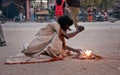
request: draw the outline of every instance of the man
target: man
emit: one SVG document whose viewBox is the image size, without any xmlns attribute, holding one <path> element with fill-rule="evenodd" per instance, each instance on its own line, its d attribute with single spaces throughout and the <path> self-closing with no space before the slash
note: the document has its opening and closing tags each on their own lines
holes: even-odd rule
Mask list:
<svg viewBox="0 0 120 75">
<path fill-rule="evenodd" d="M 13 55 L 11 56 L 7 59 L 5 64 L 24 64 L 35 63 L 46 62 L 60 60 L 64 60 L 62 59 L 66 56 L 69 56 L 71 50 L 72 51 L 77 53 L 75 57 L 76 58 L 78 58 L 79 57 L 81 52 L 80 53 L 81 49 L 76 49 L 71 47 L 66 44 L 66 39 L 69 39 L 73 37 L 79 33 L 80 32 L 84 30 L 84 27 L 82 26 L 78 26 L 78 28 L 73 32 L 68 34 L 67 31 L 69 28 L 73 23 L 73 21 L 67 16 L 63 16 L 59 17 L 57 21 L 52 23 L 47 24 L 45 27 L 40 29 L 37 33 L 34 38 L 28 45 L 24 46 L 24 50 L 22 51 L 23 52 L 16 55 Z"/>
<path fill-rule="evenodd" d="M 73 37 L 79 33 L 80 32 L 84 30 L 84 27 L 82 26 L 78 26 L 75 32 L 69 33 L 68 35 L 67 31 L 69 28 L 73 23 L 73 22 L 69 17 L 64 15 L 64 16 L 59 17 L 57 21 L 58 22 L 54 22 L 49 24 L 45 27 L 39 30 L 37 34 L 36 34 L 34 39 L 31 42 L 31 43 L 21 52 L 28 56 L 31 56 L 38 53 L 41 54 L 47 54 L 48 56 L 55 57 L 63 57 L 64 52 L 67 50 L 75 52 L 78 54 L 77 56 L 81 55 L 80 54 L 80 50 L 82 49 L 75 49 L 69 46 L 67 46 L 65 38 L 68 39 L 72 38 Z"/>
<path fill-rule="evenodd" d="M 66 0 L 66 2 L 68 6 L 71 11 L 72 16 L 71 17 L 74 23 L 76 30 L 78 26 L 78 21 L 77 16 L 79 15 L 80 11 L 80 0 Z"/>
</svg>

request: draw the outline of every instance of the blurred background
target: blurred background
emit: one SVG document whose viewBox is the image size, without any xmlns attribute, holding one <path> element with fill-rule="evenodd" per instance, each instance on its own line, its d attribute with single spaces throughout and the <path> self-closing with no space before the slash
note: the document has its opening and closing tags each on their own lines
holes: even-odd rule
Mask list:
<svg viewBox="0 0 120 75">
<path fill-rule="evenodd" d="M 22 10 L 24 13 L 24 17 L 23 15 L 24 21 L 29 21 L 30 19 L 30 8 L 32 5 L 35 11 L 34 14 L 35 14 L 35 18 L 34 16 L 36 22 L 40 22 L 41 20 L 41 15 L 45 17 L 42 17 L 43 19 L 43 21 L 47 21 L 53 19 L 54 19 L 54 12 L 55 0 L 0 0 L 0 21 L 3 23 L 5 23 L 5 21 L 13 21 L 17 19 L 19 20 L 19 12 Z M 120 0 L 80 0 L 81 2 L 80 10 L 81 10 L 80 14 L 78 15 L 79 21 L 88 22 L 94 22 L 92 21 L 96 22 L 99 21 L 103 22 L 105 21 L 112 20 L 110 21 L 120 20 Z M 21 6 L 23 7 L 21 10 Z M 70 13 L 69 11 L 68 16 Z"/>
</svg>

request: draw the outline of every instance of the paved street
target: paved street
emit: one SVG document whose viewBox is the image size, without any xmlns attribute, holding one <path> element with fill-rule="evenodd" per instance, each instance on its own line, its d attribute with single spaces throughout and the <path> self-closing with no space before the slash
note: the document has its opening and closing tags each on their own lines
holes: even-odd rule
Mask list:
<svg viewBox="0 0 120 75">
<path fill-rule="evenodd" d="M 92 50 L 93 52 L 94 53 L 103 57 L 105 59 L 97 60 L 84 60 L 76 59 L 66 58 L 63 60 L 52 62 L 41 63 L 31 64 L 27 64 L 9 65 L 5 65 L 4 63 L 7 58 L 12 55 L 14 55 L 21 52 L 23 45 L 29 43 L 32 39 L 37 31 L 42 27 L 43 27 L 48 23 L 29 23 L 31 22 L 24 23 L 20 23 L 8 22 L 4 24 L 2 24 L 3 30 L 7 44 L 7 46 L 1 47 L 0 48 L 0 75 L 120 75 L 120 21 L 118 21 L 113 23 L 109 22 L 98 22 L 88 23 L 90 22 L 82 23 L 79 22 L 79 24 L 85 27 L 85 30 L 73 38 L 68 40 L 67 42 L 68 44 L 69 45 L 75 48 L 80 48 L 84 50 Z M 72 31 L 76 30 L 75 29 L 74 26 L 71 27 Z"/>
</svg>

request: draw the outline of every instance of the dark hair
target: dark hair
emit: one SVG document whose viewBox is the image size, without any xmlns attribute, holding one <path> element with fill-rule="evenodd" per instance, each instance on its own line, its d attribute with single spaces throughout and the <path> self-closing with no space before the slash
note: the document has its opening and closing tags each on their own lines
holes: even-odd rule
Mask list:
<svg viewBox="0 0 120 75">
<path fill-rule="evenodd" d="M 68 16 L 66 15 L 62 15 L 64 16 L 59 17 L 57 21 L 60 25 L 61 29 L 63 29 L 65 32 L 67 30 L 67 26 L 71 26 L 73 23 L 72 19 Z"/>
</svg>

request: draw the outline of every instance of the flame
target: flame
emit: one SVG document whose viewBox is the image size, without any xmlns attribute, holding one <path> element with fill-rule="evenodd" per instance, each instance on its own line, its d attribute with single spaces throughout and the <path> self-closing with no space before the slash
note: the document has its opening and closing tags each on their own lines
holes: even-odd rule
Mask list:
<svg viewBox="0 0 120 75">
<path fill-rule="evenodd" d="M 90 50 L 86 50 L 85 53 L 85 55 L 89 57 L 90 56 L 92 55 L 92 51 Z"/>
</svg>

